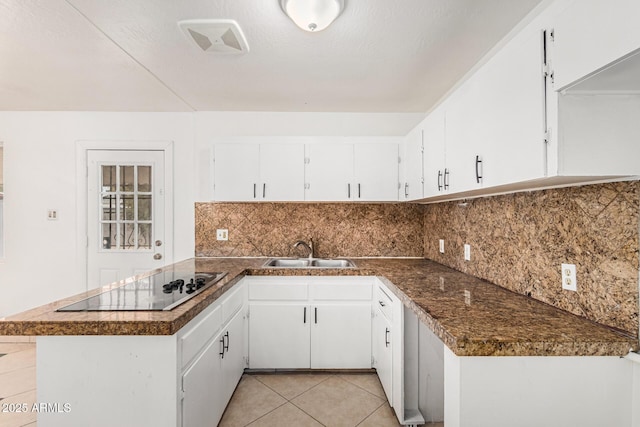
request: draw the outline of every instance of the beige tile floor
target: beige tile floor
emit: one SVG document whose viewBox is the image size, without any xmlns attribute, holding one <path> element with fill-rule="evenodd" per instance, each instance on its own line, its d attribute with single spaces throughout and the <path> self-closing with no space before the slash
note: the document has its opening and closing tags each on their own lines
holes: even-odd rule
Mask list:
<svg viewBox="0 0 640 427">
<path fill-rule="evenodd" d="M 387 401 L 376 374 L 307 373 L 297 374 L 244 374 L 219 424 L 224 427 L 263 426 L 344 426 L 379 427 L 399 425 Z M 0 364 L 0 409 L 6 404 L 26 404 L 28 409 L 36 401 L 36 348 L 34 343 L 24 342 L 16 343 L 0 342 Z M 36 413 L 0 412 L 0 427 L 36 427 Z M 442 423 L 427 425 L 431 427 L 443 427 Z"/>
<path fill-rule="evenodd" d="M 29 410 L 36 401 L 36 377 L 35 370 L 36 362 L 35 358 L 36 352 L 35 344 L 26 342 L 22 343 L 16 343 L 0 342 L 0 354 L 6 354 L 0 357 L 0 427 L 7 427 L 36 426 L 36 413 Z M 26 405 L 27 412 L 2 412 L 2 409 L 13 409 Z"/>
<path fill-rule="evenodd" d="M 350 426 L 373 427 L 400 426 L 393 411 L 388 404 L 381 385 L 375 374 L 299 374 L 244 374 L 220 422 L 220 427 L 315 426 Z M 428 425 L 435 427 L 443 427 L 442 423 Z"/>
</svg>

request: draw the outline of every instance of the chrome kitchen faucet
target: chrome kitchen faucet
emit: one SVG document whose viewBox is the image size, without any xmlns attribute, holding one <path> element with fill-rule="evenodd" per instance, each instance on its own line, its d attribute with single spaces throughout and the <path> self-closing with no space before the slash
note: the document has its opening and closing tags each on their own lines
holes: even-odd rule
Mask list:
<svg viewBox="0 0 640 427">
<path fill-rule="evenodd" d="M 308 258 L 311 259 L 315 257 L 314 252 L 313 241 L 312 237 L 309 242 L 310 243 L 305 243 L 307 242 L 301 240 L 297 241 L 293 244 L 293 248 L 296 249 L 300 246 L 302 246 L 307 249 L 308 253 Z"/>
</svg>

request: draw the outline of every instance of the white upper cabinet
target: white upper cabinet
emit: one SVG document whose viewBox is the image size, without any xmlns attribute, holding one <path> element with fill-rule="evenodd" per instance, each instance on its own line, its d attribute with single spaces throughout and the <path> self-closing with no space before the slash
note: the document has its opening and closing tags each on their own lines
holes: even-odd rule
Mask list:
<svg viewBox="0 0 640 427">
<path fill-rule="evenodd" d="M 545 174 L 545 152 L 544 125 L 545 91 L 543 69 L 543 32 L 534 27 L 519 34 L 466 81 L 436 109 L 430 113 L 422 124 L 424 135 L 424 171 L 425 177 L 424 198 L 439 197 L 540 178 Z"/>
<path fill-rule="evenodd" d="M 573 0 L 557 17 L 553 22 L 554 38 L 554 61 L 553 61 L 555 88 L 560 90 L 598 71 L 621 58 L 626 56 L 640 48 L 640 0 L 589 0 Z"/>
<path fill-rule="evenodd" d="M 553 32 L 553 41 L 549 43 L 551 49 L 555 91 L 551 92 L 553 102 L 549 101 L 551 126 L 558 130 L 552 135 L 548 160 L 549 176 L 568 177 L 584 177 L 584 180 L 615 179 L 640 174 L 640 145 L 637 140 L 640 133 L 640 39 L 640 3 L 636 0 L 616 0 L 611 2 L 597 1 L 573 1 L 556 16 L 552 24 Z"/>
<path fill-rule="evenodd" d="M 241 201 L 258 200 L 259 169 L 260 163 L 260 149 L 259 144 L 222 143 L 214 146 L 214 199 L 220 201 Z"/>
<path fill-rule="evenodd" d="M 244 138 L 240 141 L 215 144 L 213 158 L 214 200 L 221 201 L 397 201 L 399 182 L 399 138 L 389 137 L 314 138 L 317 142 L 304 144 L 300 142 L 276 142 L 273 138 Z"/>
<path fill-rule="evenodd" d="M 640 125 L 640 28 L 629 16 L 640 16 L 640 2 L 618 0 L 612 4 L 599 1 L 586 2 L 560 0 L 550 4 L 534 16 L 427 117 L 421 126 L 424 133 L 424 198 L 431 201 L 616 179 L 640 174 L 640 146 L 637 142 Z M 592 52 L 597 58 L 575 59 L 576 69 L 568 58 L 585 54 L 586 45 L 597 52 Z M 626 28 L 623 42 L 618 27 L 605 35 L 611 25 Z M 612 48 L 609 52 L 600 41 L 588 41 L 602 36 Z M 598 23 L 598 31 L 592 30 L 594 22 Z"/>
<path fill-rule="evenodd" d="M 448 180 L 448 169 L 446 168 L 445 149 L 445 114 L 444 107 L 441 106 L 428 115 L 422 124 L 424 138 L 424 197 L 436 196 L 448 191 L 445 187 L 444 176 L 446 171 Z"/>
<path fill-rule="evenodd" d="M 352 194 L 352 200 L 359 201 L 398 201 L 399 152 L 398 154 L 399 147 L 397 143 L 362 143 L 360 144 L 354 144 L 354 184 Z"/>
<path fill-rule="evenodd" d="M 315 143 L 306 145 L 306 181 L 305 200 L 312 201 L 398 201 L 398 142 L 376 142 L 368 143 L 360 141 L 372 138 L 345 138 L 344 142 L 332 143 Z M 348 141 L 357 139 L 357 143 L 349 143 Z"/>
<path fill-rule="evenodd" d="M 273 144 L 260 144 L 260 171 L 259 200 L 270 201 L 297 201 L 304 200 L 304 144 L 283 144 L 273 143 Z"/>
<path fill-rule="evenodd" d="M 465 179 L 471 180 L 471 188 L 490 187 L 544 177 L 545 171 L 544 165 L 545 147 L 545 91 L 543 69 L 543 31 L 536 27 L 526 29 L 518 35 L 473 76 L 471 92 L 462 102 L 471 106 L 471 116 L 467 120 L 471 140 L 470 149 L 464 161 L 464 173 L 471 175 Z"/>
<path fill-rule="evenodd" d="M 315 201 L 349 201 L 355 193 L 352 183 L 353 177 L 353 144 L 331 143 L 323 144 L 306 144 L 306 182 L 305 199 Z"/>
<path fill-rule="evenodd" d="M 238 143 L 221 143 L 214 146 L 214 199 L 220 201 L 289 201 L 304 200 L 304 144 L 284 144 L 272 143 L 268 144 Z"/>
<path fill-rule="evenodd" d="M 483 148 L 476 134 L 478 126 L 477 119 L 478 105 L 480 101 L 472 90 L 475 86 L 473 81 L 468 81 L 463 85 L 447 100 L 445 107 L 445 157 L 446 161 L 442 177 L 442 184 L 445 193 L 454 193 L 467 190 L 475 187 L 475 170 L 472 161 L 475 154 Z"/>
<path fill-rule="evenodd" d="M 423 197 L 423 184 L 424 180 L 423 171 L 423 132 L 424 120 L 406 136 L 403 141 L 401 147 L 401 163 L 400 163 L 402 174 L 401 185 L 399 199 L 402 201 L 407 201 L 419 199 Z"/>
</svg>

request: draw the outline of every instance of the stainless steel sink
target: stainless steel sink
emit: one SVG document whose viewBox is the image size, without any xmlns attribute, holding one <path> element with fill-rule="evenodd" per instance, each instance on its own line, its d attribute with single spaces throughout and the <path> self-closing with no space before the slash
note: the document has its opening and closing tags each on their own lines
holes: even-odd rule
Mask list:
<svg viewBox="0 0 640 427">
<path fill-rule="evenodd" d="M 312 266 L 316 267 L 333 268 L 345 268 L 354 267 L 354 264 L 350 260 L 344 259 L 316 259 L 312 261 Z"/>
<path fill-rule="evenodd" d="M 350 260 L 344 259 L 307 258 L 272 258 L 265 263 L 264 267 L 295 268 L 355 268 L 355 264 Z"/>
<path fill-rule="evenodd" d="M 265 266 L 281 267 L 294 268 L 298 268 L 307 267 L 310 265 L 310 261 L 307 259 L 272 259 L 265 264 Z"/>
</svg>

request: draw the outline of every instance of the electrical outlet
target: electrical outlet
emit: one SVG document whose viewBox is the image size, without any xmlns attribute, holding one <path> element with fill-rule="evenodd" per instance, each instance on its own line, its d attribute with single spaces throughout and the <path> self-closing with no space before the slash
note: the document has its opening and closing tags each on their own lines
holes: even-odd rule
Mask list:
<svg viewBox="0 0 640 427">
<path fill-rule="evenodd" d="M 57 210 L 53 209 L 49 209 L 47 212 L 47 219 L 50 220 L 56 220 L 58 219 L 58 215 Z"/>
<path fill-rule="evenodd" d="M 464 247 L 464 258 L 466 261 L 470 261 L 471 257 L 471 248 L 469 244 L 465 244 Z"/>
<path fill-rule="evenodd" d="M 439 251 L 440 253 L 444 253 L 445 251 L 444 246 L 445 242 L 444 239 L 439 239 Z"/>
<path fill-rule="evenodd" d="M 562 289 L 566 290 L 577 291 L 576 268 L 575 264 L 561 264 L 562 274 Z"/>
<path fill-rule="evenodd" d="M 220 241 L 227 241 L 228 239 L 228 230 L 226 229 L 217 229 L 217 240 Z"/>
</svg>

